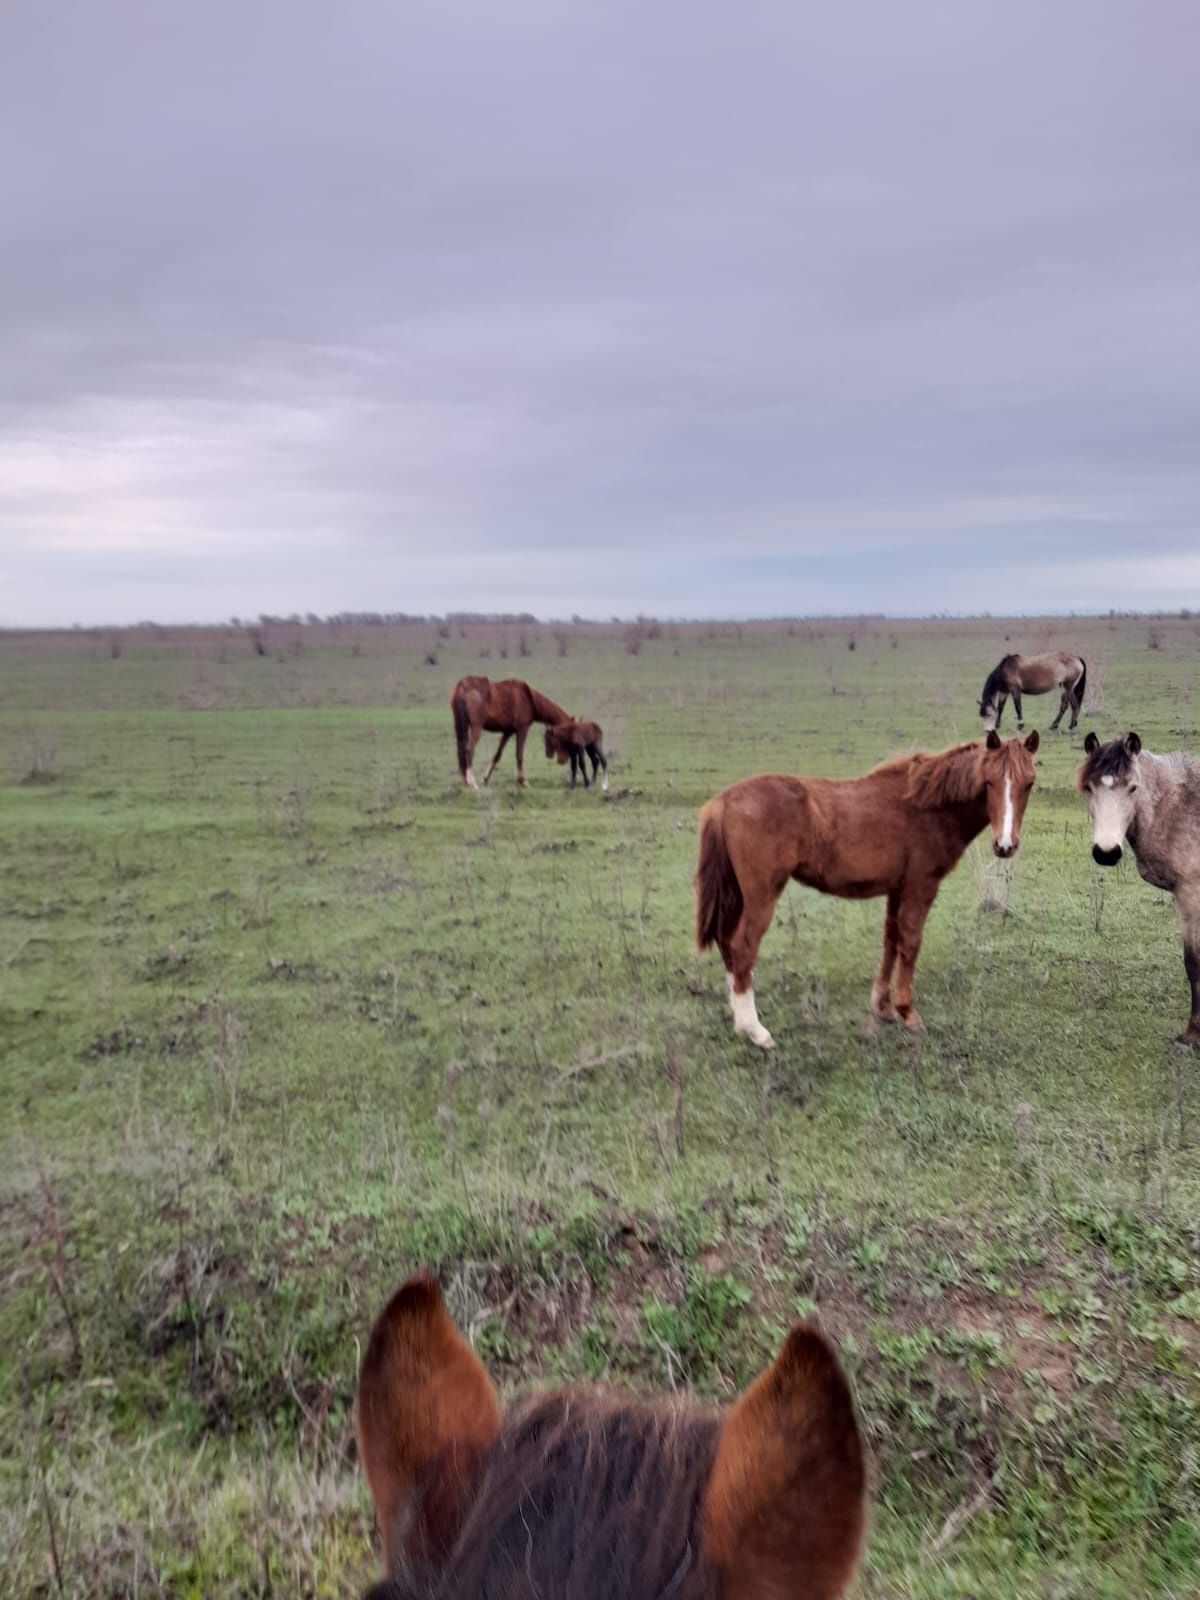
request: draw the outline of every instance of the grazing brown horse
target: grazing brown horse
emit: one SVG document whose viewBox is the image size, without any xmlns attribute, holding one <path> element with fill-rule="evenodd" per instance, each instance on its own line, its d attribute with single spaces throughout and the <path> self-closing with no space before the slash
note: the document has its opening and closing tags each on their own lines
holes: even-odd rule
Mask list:
<svg viewBox="0 0 1200 1600">
<path fill-rule="evenodd" d="M 642 1402 L 585 1389 L 548 1394 L 503 1413 L 484 1368 L 453 1325 L 434 1279 L 419 1274 L 396 1291 L 377 1319 L 362 1362 L 356 1404 L 357 1445 L 375 1503 L 387 1578 L 370 1591 L 369 1600 L 838 1600 L 854 1575 L 866 1522 L 864 1455 L 850 1391 L 831 1345 L 812 1327 L 795 1327 L 774 1361 L 722 1417 L 681 1405 Z"/>
<path fill-rule="evenodd" d="M 571 720 L 564 709 L 522 680 L 512 679 L 494 682 L 483 676 L 467 676 L 456 684 L 451 696 L 460 771 L 466 787 L 477 788 L 473 767 L 474 750 L 483 731 L 499 732 L 502 737 L 484 779 L 488 783 L 510 737 L 516 736 L 517 782 L 524 787 L 526 782 L 523 766 L 524 747 L 529 728 L 535 722 L 558 724 Z"/>
<path fill-rule="evenodd" d="M 604 771 L 603 790 L 608 791 L 608 775 L 607 762 L 602 746 L 602 729 L 594 722 L 570 720 L 554 726 L 547 726 L 545 733 L 545 751 L 548 758 L 556 757 L 560 765 L 570 760 L 571 770 L 571 788 L 575 788 L 577 772 L 582 775 L 585 789 L 589 784 L 585 761 L 590 757 L 592 763 L 592 777 L 594 781 L 601 766 Z"/>
<path fill-rule="evenodd" d="M 1116 865 L 1127 842 L 1133 851 L 1139 873 L 1146 882 L 1173 895 L 1179 912 L 1184 949 L 1184 965 L 1191 992 L 1191 1011 L 1188 1025 L 1175 1042 L 1200 1049 L 1200 763 L 1181 751 L 1164 757 L 1147 751 L 1134 731 L 1102 744 L 1093 731 L 1085 739 L 1086 758 L 1077 772 L 1077 787 L 1087 798 L 1093 833 L 1093 857 L 1100 866 Z"/>
<path fill-rule="evenodd" d="M 1076 727 L 1086 690 L 1087 669 L 1082 657 L 1068 652 L 1052 652 L 1034 656 L 1006 655 L 986 678 L 981 696 L 979 709 L 987 731 L 998 729 L 1008 695 L 1012 696 L 1019 729 L 1023 729 L 1021 693 L 1040 694 L 1062 687 L 1062 697 L 1059 711 L 1050 725 L 1051 731 L 1056 730 L 1069 706 L 1071 712 L 1070 731 Z"/>
<path fill-rule="evenodd" d="M 761 940 L 770 925 L 777 900 L 790 879 L 847 899 L 887 896 L 882 959 L 871 993 L 871 1010 L 882 1020 L 900 1019 L 909 1030 L 923 1026 L 913 1001 L 912 982 L 926 918 L 941 884 L 975 837 L 990 823 L 995 854 L 1006 859 L 1018 850 L 1021 824 L 1033 782 L 1038 733 L 1003 742 L 993 730 L 981 741 L 895 758 L 857 779 L 829 780 L 766 774 L 736 783 L 709 801 L 700 812 L 697 888 L 697 937 L 700 950 L 717 943 L 725 964 L 735 1030 L 766 1049 L 774 1043 L 756 1013 L 752 974 Z"/>
</svg>

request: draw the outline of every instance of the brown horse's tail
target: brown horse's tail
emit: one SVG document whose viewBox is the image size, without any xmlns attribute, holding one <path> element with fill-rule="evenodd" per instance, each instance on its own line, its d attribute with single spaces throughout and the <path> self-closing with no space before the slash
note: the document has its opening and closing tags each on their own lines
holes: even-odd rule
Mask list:
<svg viewBox="0 0 1200 1600">
<path fill-rule="evenodd" d="M 724 951 L 741 917 L 744 903 L 741 888 L 726 847 L 724 832 L 724 799 L 718 796 L 702 807 L 699 822 L 699 858 L 695 877 L 697 910 L 696 934 L 699 950 L 705 950 L 715 943 Z"/>
<path fill-rule="evenodd" d="M 1086 662 L 1080 656 L 1081 674 L 1075 687 L 1076 704 L 1078 711 L 1082 712 L 1087 683 L 1087 669 Z"/>
<path fill-rule="evenodd" d="M 456 685 L 451 697 L 451 703 L 454 722 L 459 766 L 461 775 L 466 778 L 470 755 L 470 717 L 466 702 L 466 695 L 461 683 Z"/>
</svg>

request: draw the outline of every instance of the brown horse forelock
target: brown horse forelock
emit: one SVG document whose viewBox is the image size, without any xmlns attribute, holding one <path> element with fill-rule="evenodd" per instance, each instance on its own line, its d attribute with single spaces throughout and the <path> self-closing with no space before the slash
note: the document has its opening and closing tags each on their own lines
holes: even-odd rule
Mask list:
<svg viewBox="0 0 1200 1600">
<path fill-rule="evenodd" d="M 665 1405 L 628 1404 L 602 1394 L 567 1392 L 536 1400 L 505 1418 L 454 1546 L 444 1562 L 400 1574 L 370 1589 L 368 1600 L 608 1600 L 716 1600 L 720 1588 L 716 1572 L 704 1556 L 700 1526 L 702 1496 L 712 1465 L 720 1424 L 714 1417 Z"/>
<path fill-rule="evenodd" d="M 906 796 L 918 804 L 932 809 L 944 805 L 961 804 L 983 796 L 989 765 L 999 766 L 998 777 L 1008 775 L 1020 779 L 1028 779 L 1034 770 L 1032 757 L 1021 740 L 1004 740 L 997 749 L 989 749 L 984 741 L 970 741 L 936 754 L 920 753 L 890 765 L 901 765 L 905 760 L 912 763 Z"/>
</svg>

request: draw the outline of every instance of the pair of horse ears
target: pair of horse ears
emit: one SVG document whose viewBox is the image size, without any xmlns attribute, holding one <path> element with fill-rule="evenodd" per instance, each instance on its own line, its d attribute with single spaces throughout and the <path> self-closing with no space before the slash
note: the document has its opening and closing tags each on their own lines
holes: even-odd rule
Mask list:
<svg viewBox="0 0 1200 1600">
<path fill-rule="evenodd" d="M 998 750 L 1004 742 L 996 730 L 992 728 L 986 736 L 986 748 L 990 750 Z M 1031 753 L 1036 752 L 1040 742 L 1039 732 L 1035 729 L 1028 734 L 1023 742 L 1026 749 Z"/>
<path fill-rule="evenodd" d="M 1130 756 L 1135 756 L 1142 750 L 1142 742 L 1136 732 L 1130 731 L 1126 736 L 1124 742 L 1125 748 Z M 1090 754 L 1100 747 L 1101 742 L 1094 730 L 1088 733 L 1084 742 L 1084 752 Z"/>
<path fill-rule="evenodd" d="M 857 1562 L 865 1521 L 865 1465 L 850 1389 L 830 1344 L 812 1327 L 794 1328 L 775 1360 L 733 1406 L 722 1427 L 704 1496 L 703 1517 L 705 1551 L 722 1574 L 724 1600 L 761 1600 L 792 1591 L 801 1574 L 811 1600 L 834 1600 L 848 1584 Z M 500 1407 L 486 1371 L 448 1317 L 437 1282 L 422 1273 L 396 1290 L 376 1320 L 360 1370 L 356 1407 L 358 1448 L 375 1503 L 389 1574 L 412 1562 L 440 1562 L 454 1545 L 500 1426 Z"/>
</svg>

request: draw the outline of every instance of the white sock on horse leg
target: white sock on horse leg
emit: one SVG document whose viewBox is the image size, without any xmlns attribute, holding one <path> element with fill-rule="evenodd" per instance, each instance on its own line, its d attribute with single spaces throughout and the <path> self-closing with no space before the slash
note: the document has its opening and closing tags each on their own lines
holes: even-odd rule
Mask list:
<svg viewBox="0 0 1200 1600">
<path fill-rule="evenodd" d="M 733 1013 L 735 1032 L 747 1036 L 753 1042 L 763 1048 L 770 1048 L 773 1043 L 772 1035 L 762 1026 L 757 1014 L 753 988 L 748 988 L 745 992 L 740 994 L 732 990 L 730 995 Z"/>
</svg>

